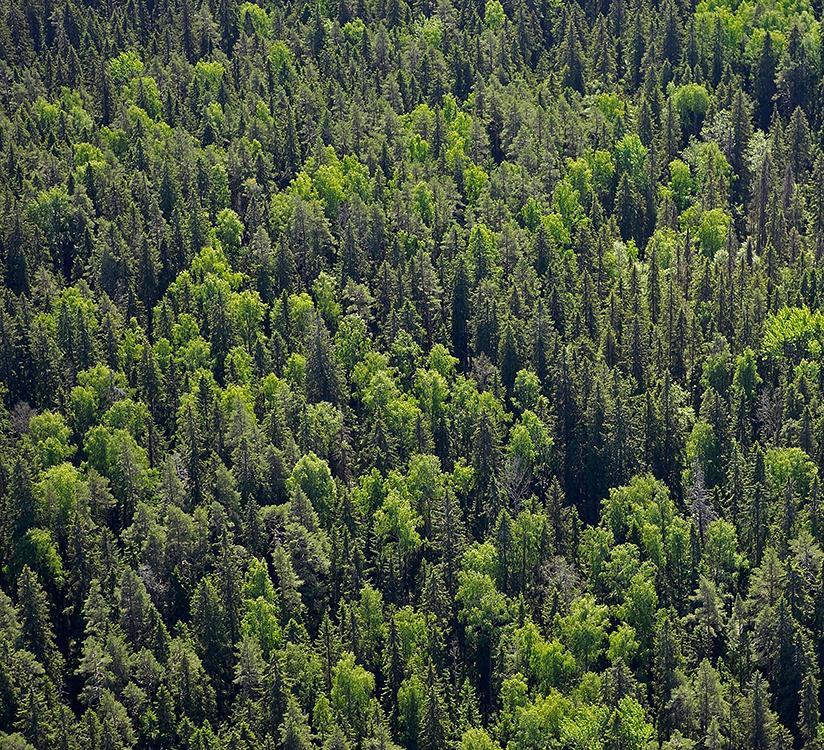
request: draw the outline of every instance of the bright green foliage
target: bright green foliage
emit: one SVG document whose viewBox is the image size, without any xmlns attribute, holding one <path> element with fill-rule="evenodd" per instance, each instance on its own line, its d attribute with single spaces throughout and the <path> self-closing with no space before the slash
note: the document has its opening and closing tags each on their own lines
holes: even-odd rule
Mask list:
<svg viewBox="0 0 824 750">
<path fill-rule="evenodd" d="M 730 223 L 730 217 L 721 209 L 715 208 L 702 214 L 698 228 L 698 237 L 703 252 L 711 258 L 725 245 Z"/>
<path fill-rule="evenodd" d="M 7 0 L 0 4 L 0 647 L 0 748 L 57 750 L 820 750 L 824 656 L 824 92 L 821 0 L 566 3 L 373 0 L 323 2 Z"/>
<path fill-rule="evenodd" d="M 362 667 L 356 664 L 354 657 L 351 653 L 344 653 L 334 669 L 331 698 L 332 704 L 342 724 L 355 733 L 363 732 L 374 690 L 374 677 Z"/>
<path fill-rule="evenodd" d="M 45 469 L 60 463 L 74 454 L 74 447 L 70 445 L 70 439 L 71 433 L 62 416 L 58 413 L 46 411 L 31 418 L 28 428 L 28 439 L 41 467 Z"/>
<path fill-rule="evenodd" d="M 765 322 L 763 344 L 764 351 L 773 358 L 785 357 L 795 360 L 805 357 L 820 358 L 824 349 L 824 314 L 817 310 L 812 312 L 808 307 L 788 307 L 784 306 L 769 316 Z"/>
</svg>

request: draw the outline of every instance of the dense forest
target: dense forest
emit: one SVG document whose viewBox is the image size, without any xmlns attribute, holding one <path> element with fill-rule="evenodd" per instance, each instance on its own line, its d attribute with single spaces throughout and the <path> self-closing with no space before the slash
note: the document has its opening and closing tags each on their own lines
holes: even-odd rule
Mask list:
<svg viewBox="0 0 824 750">
<path fill-rule="evenodd" d="M 0 749 L 5 750 L 651 750 L 813 750 L 823 747 L 824 575 L 824 51 L 819 0 L 0 0 Z"/>
</svg>

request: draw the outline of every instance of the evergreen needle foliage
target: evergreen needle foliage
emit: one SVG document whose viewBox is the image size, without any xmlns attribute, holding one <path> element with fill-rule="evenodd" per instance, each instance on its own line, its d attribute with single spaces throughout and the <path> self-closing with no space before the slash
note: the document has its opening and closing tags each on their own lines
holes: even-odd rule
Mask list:
<svg viewBox="0 0 824 750">
<path fill-rule="evenodd" d="M 824 614 L 824 55 L 821 0 L 486 0 L 0 0 L 0 750 L 822 750 Z"/>
</svg>

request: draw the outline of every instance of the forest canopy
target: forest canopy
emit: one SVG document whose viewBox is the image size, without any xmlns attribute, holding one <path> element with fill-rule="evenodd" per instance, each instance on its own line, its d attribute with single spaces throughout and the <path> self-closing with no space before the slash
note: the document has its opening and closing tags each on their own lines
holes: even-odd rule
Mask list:
<svg viewBox="0 0 824 750">
<path fill-rule="evenodd" d="M 24 750 L 820 750 L 824 635 L 824 62 L 821 0 L 254 0 L 0 0 L 0 749 Z"/>
</svg>

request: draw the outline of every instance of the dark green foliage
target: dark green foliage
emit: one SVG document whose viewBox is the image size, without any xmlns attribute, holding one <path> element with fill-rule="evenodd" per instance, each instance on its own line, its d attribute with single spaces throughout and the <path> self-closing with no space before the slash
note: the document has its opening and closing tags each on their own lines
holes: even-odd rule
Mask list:
<svg viewBox="0 0 824 750">
<path fill-rule="evenodd" d="M 565 749 L 816 750 L 824 740 L 820 724 L 824 659 L 824 270 L 824 102 L 820 3 L 561 2 L 180 0 L 0 0 L 0 575 L 0 748 L 51 750 Z"/>
</svg>

